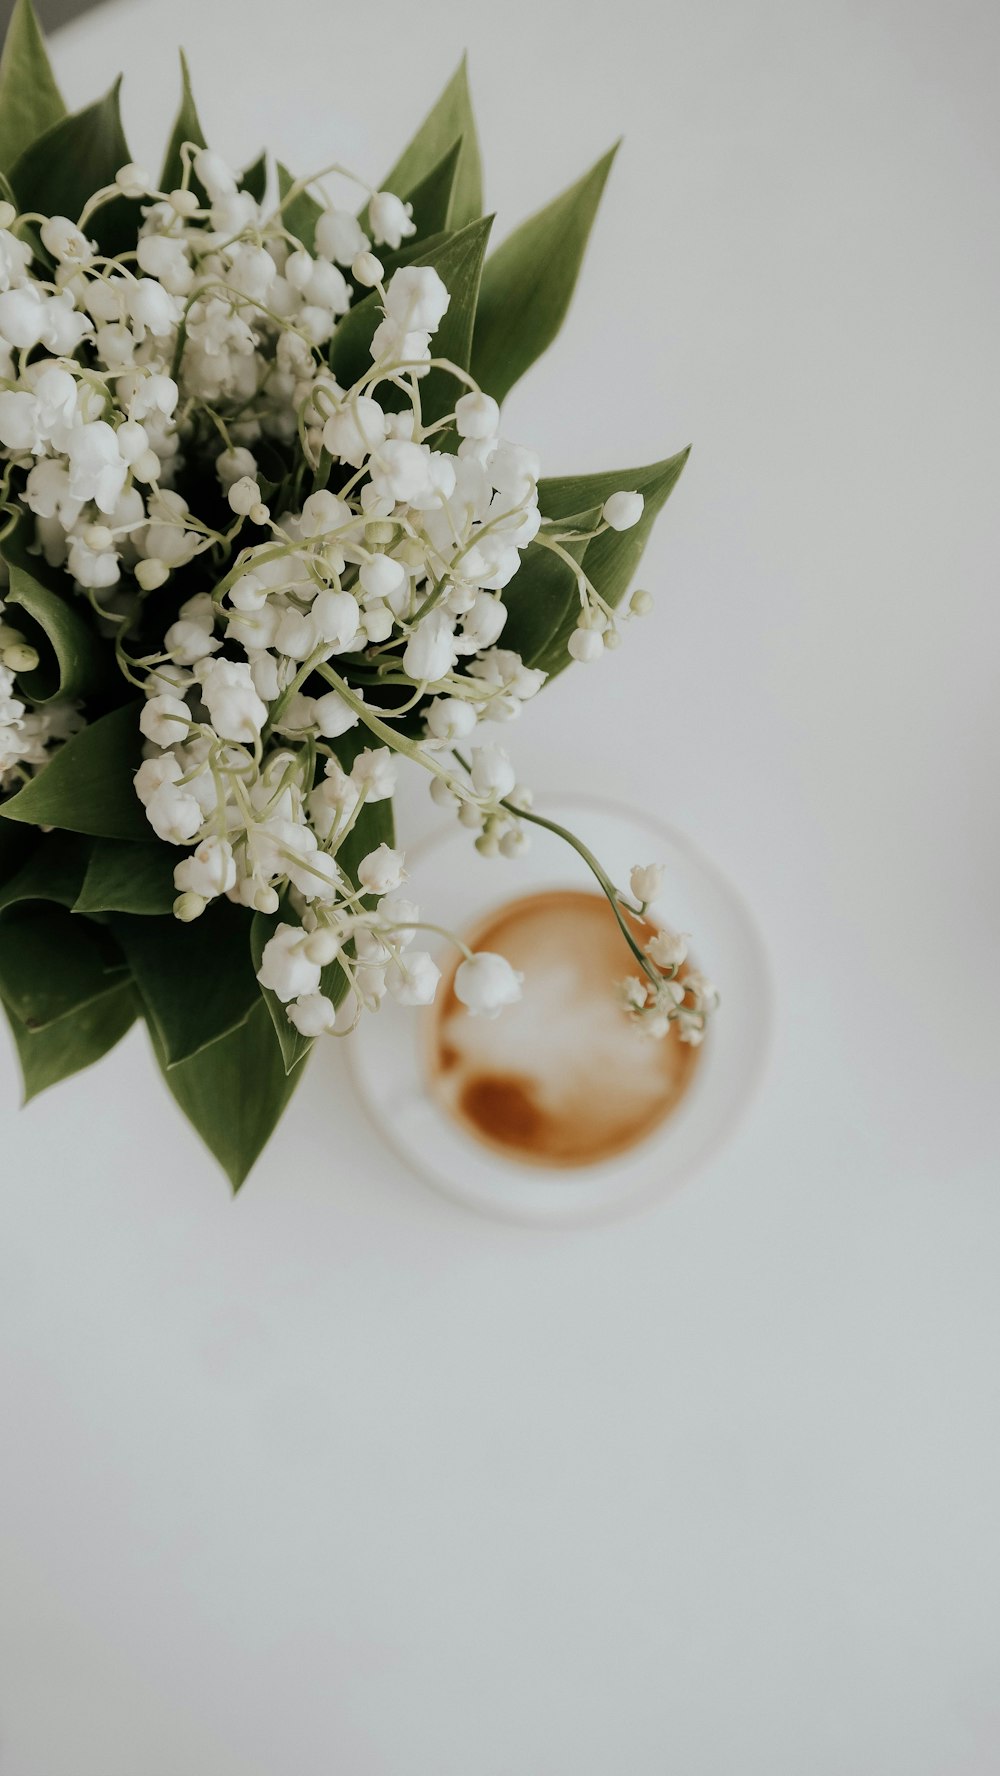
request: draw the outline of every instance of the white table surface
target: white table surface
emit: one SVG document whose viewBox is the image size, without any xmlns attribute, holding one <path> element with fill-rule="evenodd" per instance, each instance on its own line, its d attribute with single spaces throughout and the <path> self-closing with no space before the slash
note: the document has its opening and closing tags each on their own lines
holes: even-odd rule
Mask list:
<svg viewBox="0 0 1000 1776">
<path fill-rule="evenodd" d="M 779 1016 L 767 1082 L 739 1136 L 696 1182 L 640 1220 L 558 1237 L 480 1221 L 423 1189 L 371 1135 L 334 1053 L 317 1059 L 289 1120 L 236 1203 L 159 1088 L 140 1034 L 101 1066 L 20 1114 L 13 1057 L 0 1051 L 0 1766 L 5 1776 L 833 1776 L 988 1776 L 999 1758 L 1000 954 L 998 480 L 997 14 L 987 0 L 557 4 L 544 0 L 335 8 L 304 0 L 118 0 L 57 39 L 54 59 L 72 100 L 83 101 L 124 64 L 134 151 L 152 156 L 174 102 L 173 43 L 187 43 L 204 118 L 231 156 L 249 158 L 266 139 L 302 169 L 338 152 L 378 177 L 468 44 L 493 203 L 508 226 L 626 133 L 579 297 L 561 342 L 510 401 L 508 432 L 541 448 L 550 473 L 645 461 L 694 440 L 695 454 L 646 557 L 657 613 L 606 668 L 574 673 L 533 707 L 511 739 L 536 786 L 625 795 L 690 832 L 742 887 L 767 934 Z M 429 824 L 423 798 L 405 816 L 411 833 Z"/>
</svg>

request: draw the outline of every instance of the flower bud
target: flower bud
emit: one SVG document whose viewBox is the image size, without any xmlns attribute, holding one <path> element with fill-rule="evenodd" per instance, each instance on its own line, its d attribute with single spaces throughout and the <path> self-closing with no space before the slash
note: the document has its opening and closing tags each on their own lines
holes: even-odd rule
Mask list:
<svg viewBox="0 0 1000 1776">
<path fill-rule="evenodd" d="M 158 558 L 152 557 L 138 562 L 135 568 L 135 578 L 142 589 L 146 591 L 153 591 L 163 585 L 169 577 L 169 570 L 164 562 Z"/>
<path fill-rule="evenodd" d="M 524 854 L 530 847 L 530 839 L 528 833 L 522 824 L 517 824 L 508 828 L 501 839 L 499 848 L 502 855 L 509 860 L 514 859 Z"/>
<path fill-rule="evenodd" d="M 39 656 L 37 651 L 25 642 L 17 642 L 4 649 L 0 657 L 4 666 L 14 673 L 23 673 L 35 670 L 39 664 Z"/>
<path fill-rule="evenodd" d="M 139 460 L 149 449 L 147 432 L 143 425 L 134 421 L 125 421 L 116 431 L 116 441 L 119 453 L 123 461 L 130 465 Z"/>
<path fill-rule="evenodd" d="M 228 488 L 227 499 L 230 507 L 238 516 L 249 516 L 255 507 L 261 503 L 261 490 L 256 480 L 246 474 L 237 480 Z"/>
<path fill-rule="evenodd" d="M 402 853 L 383 843 L 361 860 L 357 871 L 358 881 L 366 892 L 380 896 L 391 892 L 400 886 L 406 875 Z"/>
<path fill-rule="evenodd" d="M 494 1018 L 505 1006 L 520 1001 L 523 974 L 515 971 L 504 957 L 490 952 L 479 952 L 463 962 L 456 971 L 454 982 L 454 994 L 468 1009 L 470 1014 Z"/>
<path fill-rule="evenodd" d="M 467 737 L 477 726 L 476 707 L 472 704 L 453 697 L 442 697 L 432 700 L 426 707 L 425 716 L 429 737 L 446 744 L 452 744 Z"/>
<path fill-rule="evenodd" d="M 341 938 L 337 931 L 330 927 L 320 927 L 306 938 L 303 946 L 306 955 L 311 962 L 317 963 L 322 967 L 326 967 L 337 959 L 341 946 Z"/>
<path fill-rule="evenodd" d="M 364 532 L 364 540 L 367 547 L 373 550 L 381 550 L 392 544 L 398 534 L 398 526 L 390 520 L 373 520 L 366 524 Z"/>
<path fill-rule="evenodd" d="M 654 599 L 648 591 L 638 588 L 632 595 L 629 607 L 629 614 L 640 617 L 646 615 L 653 609 Z"/>
<path fill-rule="evenodd" d="M 380 283 L 384 275 L 384 268 L 381 261 L 372 252 L 362 252 L 351 263 L 351 273 L 354 280 L 363 287 L 372 288 Z"/>
<path fill-rule="evenodd" d="M 619 491 L 613 494 L 606 500 L 602 509 L 602 518 L 609 527 L 620 532 L 631 528 L 641 520 L 644 508 L 644 500 L 642 495 L 636 492 Z"/>
<path fill-rule="evenodd" d="M 500 409 L 495 399 L 479 391 L 466 393 L 457 401 L 455 410 L 456 428 L 462 438 L 483 439 L 495 438 L 500 422 Z"/>
<path fill-rule="evenodd" d="M 192 922 L 202 915 L 206 909 L 207 903 L 203 897 L 193 892 L 188 891 L 179 895 L 173 903 L 173 913 L 175 918 L 184 923 Z"/>
<path fill-rule="evenodd" d="M 143 451 L 140 455 L 131 465 L 131 472 L 134 480 L 145 484 L 157 480 L 161 472 L 161 466 L 159 458 L 154 450 L 151 448 Z"/>
<path fill-rule="evenodd" d="M 200 207 L 197 195 L 189 189 L 182 189 L 178 188 L 168 195 L 168 202 L 178 216 L 189 218 L 197 213 Z"/>
<path fill-rule="evenodd" d="M 328 997 L 318 992 L 301 995 L 286 1008 L 286 1016 L 302 1036 L 309 1038 L 317 1037 L 332 1030 L 336 1019 L 336 1008 Z"/>
<path fill-rule="evenodd" d="M 451 810 L 455 809 L 457 798 L 444 779 L 434 776 L 430 782 L 430 794 L 431 798 L 437 806 Z"/>
<path fill-rule="evenodd" d="M 114 183 L 126 198 L 137 199 L 149 194 L 152 187 L 151 177 L 145 169 L 134 163 L 128 163 L 116 171 Z"/>
<path fill-rule="evenodd" d="M 652 864 L 645 866 L 633 866 L 630 875 L 630 885 L 632 893 L 639 902 L 645 905 L 655 900 L 661 892 L 666 871 L 662 865 Z"/>
<path fill-rule="evenodd" d="M 579 627 L 571 634 L 567 645 L 569 653 L 573 659 L 583 663 L 593 662 L 604 653 L 604 642 L 602 634 L 592 629 Z"/>
</svg>

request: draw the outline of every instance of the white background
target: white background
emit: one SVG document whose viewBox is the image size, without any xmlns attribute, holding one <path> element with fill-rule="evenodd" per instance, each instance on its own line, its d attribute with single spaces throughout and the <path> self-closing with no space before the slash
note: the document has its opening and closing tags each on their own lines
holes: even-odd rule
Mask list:
<svg viewBox="0 0 1000 1776">
<path fill-rule="evenodd" d="M 142 1038 L 20 1116 L 13 1057 L 0 1053 L 0 1767 L 6 1776 L 921 1776 L 990 1776 L 1000 1759 L 1000 1422 L 1000 1122 L 997 509 L 998 305 L 996 13 L 989 1 L 552 4 L 552 0 L 331 6 L 305 0 L 127 0 L 65 31 L 54 57 L 72 101 L 83 101 L 124 64 L 134 149 L 152 158 L 175 99 L 174 42 L 188 45 L 205 122 L 237 161 L 267 141 L 303 170 L 335 154 L 381 175 L 467 44 L 500 233 L 626 133 L 570 325 L 510 404 L 509 434 L 539 446 L 549 472 L 626 465 L 696 445 L 642 570 L 658 610 L 613 662 L 563 679 L 509 736 L 536 786 L 619 794 L 688 830 L 741 886 L 766 932 L 775 974 L 779 1024 L 767 1082 L 737 1140 L 692 1186 L 638 1221 L 555 1237 L 479 1221 L 422 1189 L 375 1140 L 352 1102 L 339 1052 L 318 1057 L 291 1115 L 236 1203 L 152 1076 Z"/>
</svg>

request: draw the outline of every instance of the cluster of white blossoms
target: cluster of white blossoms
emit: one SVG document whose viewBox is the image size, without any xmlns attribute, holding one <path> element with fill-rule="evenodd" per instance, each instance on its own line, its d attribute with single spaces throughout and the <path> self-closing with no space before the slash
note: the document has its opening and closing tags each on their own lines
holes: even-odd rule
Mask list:
<svg viewBox="0 0 1000 1776">
<path fill-rule="evenodd" d="M 18 631 L 9 629 L 3 621 L 3 604 L 0 600 L 0 793 L 16 786 L 46 763 L 51 747 L 68 738 L 84 724 L 78 708 L 72 701 L 58 700 L 39 708 L 31 708 L 18 694 L 15 672 L 32 669 L 23 661 L 30 656 L 32 666 L 37 663 L 37 654 L 25 644 Z"/>
<path fill-rule="evenodd" d="M 709 1015 L 718 1005 L 718 989 L 699 971 L 689 966 L 680 974 L 688 959 L 689 936 L 660 926 L 646 942 L 643 951 L 636 942 L 634 952 L 643 967 L 643 977 L 630 976 L 621 983 L 621 1000 L 627 1012 L 649 1035 L 663 1038 L 674 1023 L 681 1039 L 695 1046 L 703 1041 Z M 630 885 L 636 904 L 631 910 L 641 918 L 662 892 L 665 871 L 659 865 L 636 866 L 631 870 Z"/>
<path fill-rule="evenodd" d="M 405 858 L 381 843 L 348 874 L 338 857 L 364 810 L 392 796 L 400 754 L 427 769 L 435 799 L 454 808 L 483 851 L 514 855 L 525 845 L 531 803 L 503 746 L 475 738 L 481 722 L 512 720 L 546 678 L 501 644 L 506 612 L 501 596 L 533 541 L 560 556 L 577 576 L 581 613 L 568 652 L 587 662 L 618 642 L 615 615 L 571 556 L 574 533 L 541 521 L 536 454 L 502 437 L 498 404 L 431 345 L 452 300 L 436 269 L 410 262 L 388 274 L 372 247 L 392 254 L 414 230 L 409 207 L 389 192 L 370 194 L 364 226 L 350 210 L 326 203 L 308 251 L 284 221 L 303 184 L 266 211 L 215 153 L 184 145 L 179 189 L 161 193 L 138 166 L 125 166 L 78 218 L 23 216 L 0 204 L 0 463 L 4 506 L 33 513 L 36 548 L 91 604 L 127 678 L 142 692 L 145 755 L 134 784 L 154 834 L 183 852 L 175 867 L 176 917 L 191 921 L 219 896 L 280 919 L 264 951 L 258 977 L 304 1036 L 332 1029 L 337 1011 L 323 988 L 324 969 L 340 965 L 357 1014 L 389 995 L 408 1005 L 430 1001 L 439 976 L 431 955 L 413 944 L 421 913 L 404 895 Z M 79 720 L 70 706 L 31 711 L 13 683 L 27 645 L 16 629 L 0 629 L 0 786 L 18 782 Z M 630 983 L 628 1005 L 656 1035 L 671 1023 L 697 1041 L 710 997 L 651 946 L 642 984 Z M 375 291 L 381 314 L 363 373 L 346 389 L 333 376 L 327 347 L 359 292 Z M 490 1015 L 518 996 L 520 980 L 500 956 L 476 955 L 460 965 L 455 990 L 472 1011 Z M 88 238 L 88 223 L 103 204 L 124 196 L 143 203 L 136 248 L 109 259 Z M 626 489 L 611 495 L 591 536 L 639 522 L 643 496 Z M 428 421 L 420 393 L 432 368 L 454 378 L 454 408 Z M 648 594 L 637 593 L 628 614 L 648 609 Z M 41 256 L 21 236 L 37 228 Z"/>
</svg>

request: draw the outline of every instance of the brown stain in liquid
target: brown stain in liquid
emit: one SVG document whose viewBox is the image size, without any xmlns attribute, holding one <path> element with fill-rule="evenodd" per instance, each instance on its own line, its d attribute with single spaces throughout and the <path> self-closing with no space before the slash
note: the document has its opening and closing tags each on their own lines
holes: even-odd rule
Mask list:
<svg viewBox="0 0 1000 1776">
<path fill-rule="evenodd" d="M 429 1018 L 427 1065 L 431 1090 L 448 1114 L 480 1142 L 509 1158 L 558 1167 L 577 1167 L 608 1159 L 641 1142 L 675 1110 L 689 1086 L 702 1051 L 680 1042 L 673 1028 L 662 1042 L 646 1037 L 624 1014 L 615 988 L 625 975 L 636 972 L 605 897 L 582 890 L 548 890 L 513 900 L 486 917 L 465 939 L 471 948 L 498 952 L 524 974 L 523 999 L 493 1020 L 470 1017 L 453 992 L 460 955 L 447 971 Z M 649 921 L 631 919 L 636 937 L 645 942 L 656 929 Z"/>
</svg>

